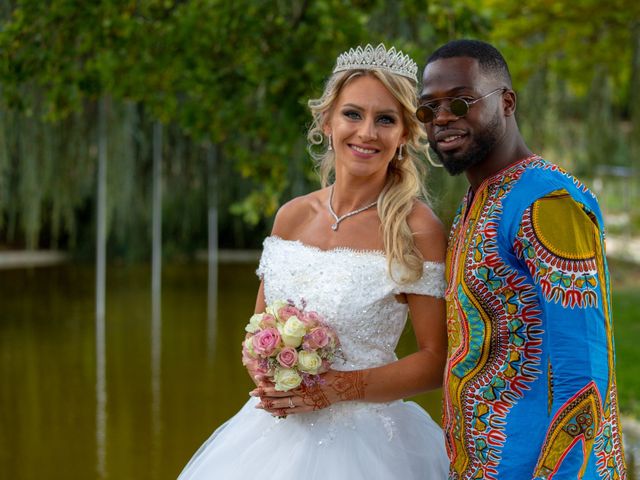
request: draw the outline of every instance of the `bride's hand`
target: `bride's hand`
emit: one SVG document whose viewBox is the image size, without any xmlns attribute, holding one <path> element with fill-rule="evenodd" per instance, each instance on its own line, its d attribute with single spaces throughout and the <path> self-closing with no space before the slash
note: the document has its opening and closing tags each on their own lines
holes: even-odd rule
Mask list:
<svg viewBox="0 0 640 480">
<path fill-rule="evenodd" d="M 257 388 L 252 391 L 250 395 L 260 397 L 260 403 L 255 407 L 265 410 L 273 415 L 282 417 L 291 414 L 306 413 L 322 409 L 341 401 L 359 400 L 363 398 L 365 387 L 363 371 L 340 371 L 330 370 L 321 375 L 321 379 L 317 384 L 310 386 L 303 385 L 296 389 L 283 392 L 275 390 L 274 385 L 269 382 L 260 382 Z"/>
</svg>

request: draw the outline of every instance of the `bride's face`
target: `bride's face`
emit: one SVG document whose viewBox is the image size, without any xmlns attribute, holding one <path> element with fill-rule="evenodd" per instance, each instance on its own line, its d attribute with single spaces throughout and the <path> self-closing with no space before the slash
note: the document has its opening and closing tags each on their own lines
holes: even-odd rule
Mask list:
<svg viewBox="0 0 640 480">
<path fill-rule="evenodd" d="M 400 144 L 406 142 L 406 133 L 402 118 L 402 106 L 377 78 L 365 75 L 353 79 L 343 88 L 336 100 L 325 126 L 325 133 L 331 134 L 336 163 L 336 173 L 344 169 L 352 176 L 364 177 L 386 174 L 388 164 L 393 158 Z"/>
</svg>

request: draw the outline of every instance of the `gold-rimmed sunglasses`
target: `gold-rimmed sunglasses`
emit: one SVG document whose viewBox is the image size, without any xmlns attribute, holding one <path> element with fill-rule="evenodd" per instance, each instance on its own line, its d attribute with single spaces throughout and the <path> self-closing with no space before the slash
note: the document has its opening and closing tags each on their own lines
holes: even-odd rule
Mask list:
<svg viewBox="0 0 640 480">
<path fill-rule="evenodd" d="M 440 109 L 444 108 L 457 117 L 464 117 L 468 112 L 471 106 L 483 99 L 486 98 L 495 93 L 500 92 L 504 93 L 508 88 L 501 87 L 475 99 L 470 99 L 462 97 L 445 97 L 433 102 L 423 104 L 418 107 L 415 114 L 419 121 L 423 123 L 431 123 L 436 117 Z M 442 100 L 449 100 L 447 108 L 443 106 Z"/>
</svg>

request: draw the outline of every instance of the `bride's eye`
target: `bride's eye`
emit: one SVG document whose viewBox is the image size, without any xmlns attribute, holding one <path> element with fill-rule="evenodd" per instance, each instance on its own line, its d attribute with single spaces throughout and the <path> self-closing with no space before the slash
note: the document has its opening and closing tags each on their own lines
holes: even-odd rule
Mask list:
<svg viewBox="0 0 640 480">
<path fill-rule="evenodd" d="M 378 118 L 378 122 L 385 125 L 392 125 L 396 123 L 396 118 L 390 115 L 383 115 Z"/>
<path fill-rule="evenodd" d="M 345 110 L 347 111 L 343 111 L 343 115 L 348 118 L 353 120 L 357 120 L 361 118 L 361 117 L 360 113 L 354 110 Z"/>
</svg>

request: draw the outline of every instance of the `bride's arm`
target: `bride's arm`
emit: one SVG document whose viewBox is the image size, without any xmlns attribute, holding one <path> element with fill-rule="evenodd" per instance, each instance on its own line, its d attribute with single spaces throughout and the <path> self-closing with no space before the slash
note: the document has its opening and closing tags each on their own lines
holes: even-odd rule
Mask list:
<svg viewBox="0 0 640 480">
<path fill-rule="evenodd" d="M 261 281 L 259 287 L 257 295 L 254 313 L 261 313 L 265 311 L 266 307 L 266 302 L 264 296 L 264 286 L 263 281 Z"/>
<path fill-rule="evenodd" d="M 447 343 L 445 316 L 445 304 L 443 299 L 422 295 L 407 295 L 413 328 L 415 333 L 418 346 L 417 351 L 395 362 L 379 367 L 363 371 L 364 395 L 363 400 L 383 402 L 404 398 L 429 390 L 439 388 L 442 384 L 444 368 L 446 363 Z"/>
<path fill-rule="evenodd" d="M 447 352 L 446 311 L 444 299 L 426 295 L 406 294 L 412 324 L 417 343 L 417 351 L 393 363 L 363 372 L 363 380 L 366 384 L 364 400 L 384 402 L 407 397 L 429 390 L 439 388 L 442 384 Z M 427 206 L 420 204 L 419 208 L 415 208 L 407 221 L 414 235 L 415 242 L 425 261 L 444 263 L 446 254 L 446 236 L 441 222 Z"/>
<path fill-rule="evenodd" d="M 264 383 L 253 391 L 252 395 L 260 396 L 262 400 L 258 407 L 277 415 L 297 413 L 302 413 L 323 408 L 340 401 L 357 400 L 384 402 L 408 397 L 424 391 L 441 387 L 446 360 L 447 342 L 444 299 L 423 295 L 408 294 L 401 297 L 408 303 L 412 323 L 418 346 L 417 351 L 401 359 L 381 367 L 345 372 L 332 370 L 323 375 L 323 383 L 311 388 L 303 388 L 287 392 L 277 392 L 272 385 Z M 415 243 L 426 261 L 443 262 L 446 250 L 446 242 L 442 224 L 426 206 L 421 206 L 409 219 L 409 225 L 414 233 Z M 295 407 L 290 409 L 289 396 Z"/>
</svg>

